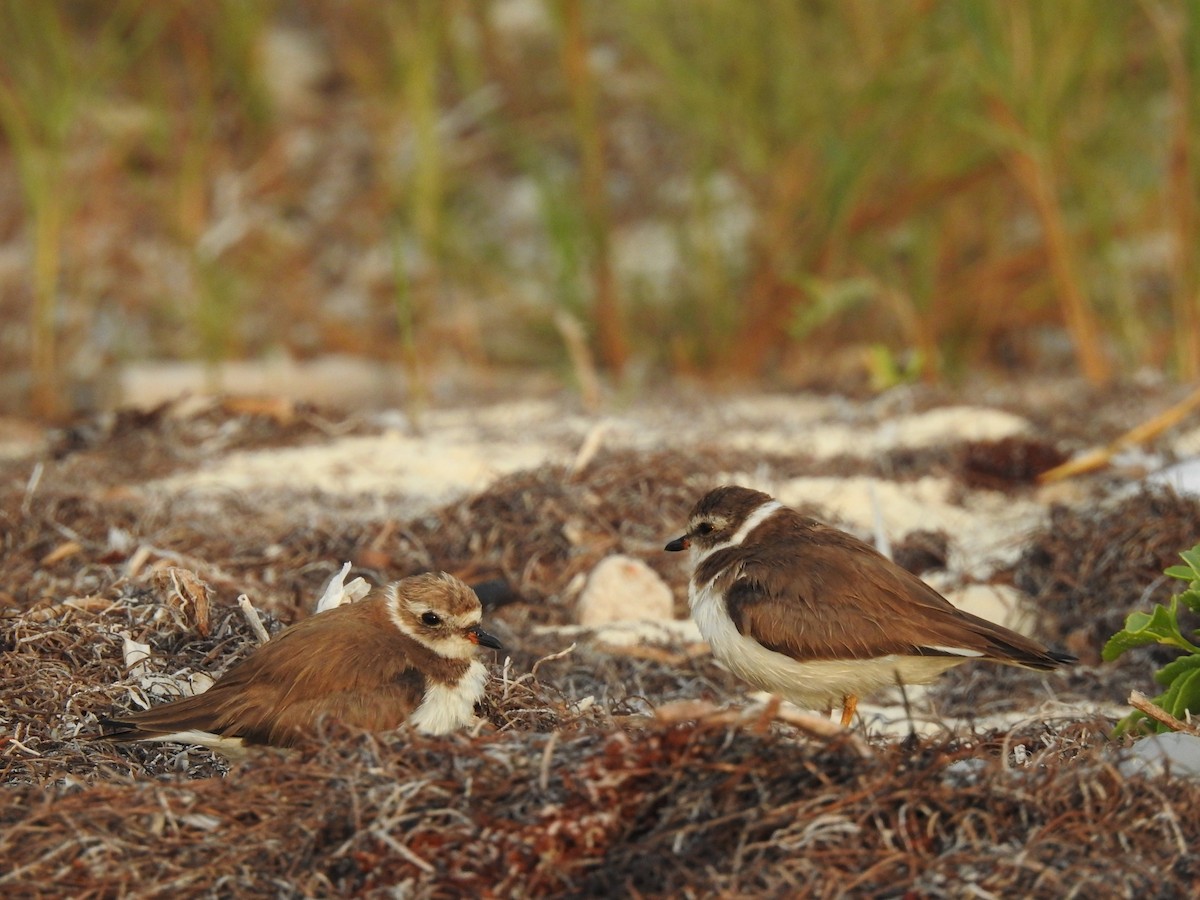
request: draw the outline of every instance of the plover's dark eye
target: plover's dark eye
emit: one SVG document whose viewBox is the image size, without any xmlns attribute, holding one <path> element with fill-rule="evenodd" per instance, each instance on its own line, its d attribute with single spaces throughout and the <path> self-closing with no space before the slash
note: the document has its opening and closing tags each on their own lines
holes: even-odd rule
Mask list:
<svg viewBox="0 0 1200 900">
<path fill-rule="evenodd" d="M 441 618 L 436 614 L 430 611 L 424 613 L 421 618 L 421 621 L 428 626 L 436 626 L 441 624 Z"/>
<path fill-rule="evenodd" d="M 713 532 L 714 528 L 712 524 L 708 522 L 701 522 L 696 529 L 696 533 L 700 535 L 707 535 Z"/>
</svg>

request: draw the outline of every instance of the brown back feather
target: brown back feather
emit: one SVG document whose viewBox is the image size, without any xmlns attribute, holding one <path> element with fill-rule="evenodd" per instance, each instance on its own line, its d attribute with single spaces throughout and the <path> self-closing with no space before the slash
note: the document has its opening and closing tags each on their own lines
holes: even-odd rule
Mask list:
<svg viewBox="0 0 1200 900">
<path fill-rule="evenodd" d="M 941 655 L 936 646 L 980 652 L 984 658 L 1041 669 L 1053 668 L 1070 658 L 1051 653 L 1035 641 L 954 607 L 933 588 L 851 535 L 784 508 L 764 521 L 744 544 L 716 552 L 701 564 L 695 576 L 699 584 L 716 578 L 715 586 L 725 592 L 728 613 L 739 631 L 771 649 L 798 659 L 871 658 L 890 654 Z"/>
<path fill-rule="evenodd" d="M 124 716 L 110 723 L 122 729 L 103 736 L 108 739 L 130 740 L 188 730 L 198 730 L 258 743 L 288 746 L 305 730 L 313 727 L 322 715 L 352 725 L 378 731 L 399 726 L 420 703 L 427 683 L 418 667 L 454 669 L 448 678 L 455 681 L 469 665 L 467 660 L 444 660 L 396 629 L 388 617 L 384 599 L 380 596 L 320 613 L 289 627 L 227 672 L 205 693 Z"/>
</svg>

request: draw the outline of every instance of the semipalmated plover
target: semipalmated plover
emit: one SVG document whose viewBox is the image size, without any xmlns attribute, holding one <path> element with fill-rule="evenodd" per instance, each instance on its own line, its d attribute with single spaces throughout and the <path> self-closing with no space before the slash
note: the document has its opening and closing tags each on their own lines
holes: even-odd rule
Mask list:
<svg viewBox="0 0 1200 900">
<path fill-rule="evenodd" d="M 843 726 L 851 721 L 859 696 L 894 683 L 926 683 L 950 668 L 974 658 L 1047 671 L 1076 659 L 1050 650 L 1035 641 L 959 609 L 922 581 L 854 536 L 796 512 L 761 492 L 738 486 L 723 486 L 709 492 L 691 510 L 686 534 L 666 544 L 666 551 L 689 550 L 694 568 L 689 588 L 689 605 L 699 629 L 719 661 L 749 683 L 807 708 L 829 709 L 841 702 Z"/>
<path fill-rule="evenodd" d="M 243 661 L 236 664 L 203 693 L 101 722 L 107 731 L 95 738 L 117 741 L 169 741 L 203 745 L 230 757 L 242 756 L 246 745 L 290 746 L 325 717 L 370 730 L 389 730 L 407 721 L 424 734 L 444 734 L 472 722 L 475 703 L 483 696 L 487 675 L 484 665 L 474 657 L 478 646 L 500 649 L 499 641 L 480 628 L 481 604 L 469 586 L 447 573 L 408 577 L 360 601 L 318 613 L 285 629 Z"/>
</svg>

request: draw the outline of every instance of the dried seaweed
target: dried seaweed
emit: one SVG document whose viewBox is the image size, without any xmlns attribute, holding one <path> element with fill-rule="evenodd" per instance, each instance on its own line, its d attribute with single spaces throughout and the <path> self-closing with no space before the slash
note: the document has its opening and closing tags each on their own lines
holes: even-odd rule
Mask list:
<svg viewBox="0 0 1200 900">
<path fill-rule="evenodd" d="M 1178 553 L 1194 545 L 1200 532 L 1200 500 L 1180 496 L 1168 488 L 1147 488 L 1120 502 L 1076 509 L 1054 507 L 1046 530 L 1032 536 L 1012 574 L 1015 586 L 1030 595 L 1041 613 L 1042 632 L 1091 664 L 1099 661 L 1098 654 L 1106 639 L 1121 628 L 1127 613 L 1169 596 L 1172 589 L 1162 570 L 1178 562 Z M 1136 653 L 1143 661 L 1158 651 L 1150 649 Z"/>
<path fill-rule="evenodd" d="M 964 883 L 995 894 L 1051 897 L 1072 889 L 1110 895 L 1187 893 L 1195 873 L 1188 845 L 1200 831 L 1200 785 L 1176 782 L 1169 786 L 1122 778 L 1095 745 L 1093 729 L 1006 735 L 991 741 L 939 740 L 881 747 L 867 760 L 845 742 L 806 742 L 780 730 L 761 734 L 687 724 L 637 730 L 525 732 L 426 740 L 404 732 L 387 736 L 327 733 L 301 756 L 263 755 L 221 777 L 187 781 L 112 780 L 83 789 L 13 788 L 0 819 L 0 855 L 12 862 L 0 888 L 16 896 L 48 889 L 80 896 L 143 892 L 383 896 L 399 888 L 413 895 L 578 896 L 712 894 L 837 896 L 960 895 Z M 1010 750 L 1022 741 L 1035 748 L 1021 766 L 1012 766 Z"/>
<path fill-rule="evenodd" d="M 786 725 L 730 727 L 715 719 L 665 725 L 654 712 L 674 700 L 744 703 L 744 686 L 705 656 L 623 653 L 582 639 L 577 645 L 538 624 L 569 624 L 573 581 L 609 552 L 644 558 L 684 597 L 684 567 L 661 549 L 695 499 L 720 473 L 748 468 L 745 456 L 704 451 L 645 453 L 601 451 L 581 472 L 551 466 L 501 479 L 484 491 L 426 514 L 381 521 L 330 506 L 326 516 L 296 517 L 281 500 L 270 506 L 232 495 L 215 504 L 131 496 L 109 458 L 138 452 L 166 472 L 222 430 L 220 414 L 209 411 L 196 422 L 151 416 L 91 437 L 45 465 L 31 503 L 32 464 L 9 465 L 1 479 L 0 644 L 0 892 L 6 896 L 231 895 L 491 896 L 696 895 L 863 897 L 994 895 L 1185 895 L 1200 876 L 1191 851 L 1200 835 L 1200 784 L 1120 776 L 1103 720 L 1030 720 L 1013 731 L 885 740 L 813 739 Z M 129 703 L 133 682 L 121 663 L 119 631 L 153 646 L 160 671 L 218 673 L 255 646 L 250 629 L 232 604 L 237 592 L 249 592 L 273 629 L 303 613 L 343 558 L 377 581 L 435 566 L 506 586 L 487 621 L 506 641 L 475 731 L 432 740 L 406 731 L 370 736 L 329 725 L 293 754 L 265 751 L 233 769 L 206 751 L 163 745 L 120 747 L 85 740 L 99 716 Z M 1199 529 L 1193 502 L 1157 493 L 1087 512 L 1056 511 L 1050 529 L 1034 538 L 1013 577 L 1047 609 L 1043 637 L 1096 642 Z M 944 714 L 1034 708 L 1045 695 L 1119 701 L 1130 680 L 1083 667 L 1055 679 L 992 667 L 964 667 L 946 676 L 930 703 Z M 189 571 L 212 589 L 208 620 L 172 601 L 171 566 Z M 250 443 L 307 439 L 307 426 L 264 419 L 242 433 Z M 794 472 L 806 462 L 780 458 L 771 471 Z M 921 554 L 945 554 L 936 539 Z M 946 467 L 956 451 L 937 449 Z"/>
<path fill-rule="evenodd" d="M 1052 443 L 1022 436 L 1012 436 L 1000 440 L 968 442 L 961 451 L 961 482 L 969 487 L 996 490 L 1009 490 L 1017 487 L 1034 485 L 1039 475 L 1065 462 L 1069 455 Z"/>
</svg>

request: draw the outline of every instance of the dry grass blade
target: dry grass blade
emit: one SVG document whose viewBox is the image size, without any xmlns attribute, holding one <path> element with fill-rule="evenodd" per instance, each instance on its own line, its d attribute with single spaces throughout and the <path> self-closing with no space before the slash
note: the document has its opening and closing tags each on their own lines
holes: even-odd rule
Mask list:
<svg viewBox="0 0 1200 900">
<path fill-rule="evenodd" d="M 270 634 L 262 623 L 260 616 L 247 595 L 242 594 L 237 598 L 238 606 L 258 641 L 259 644 L 266 644 L 270 639 Z"/>
<path fill-rule="evenodd" d="M 1149 717 L 1176 732 L 1200 737 L 1200 727 L 1181 720 L 1155 704 L 1145 695 L 1139 691 L 1132 691 L 1128 699 L 1129 704 Z"/>
<path fill-rule="evenodd" d="M 1181 401 L 1127 431 L 1104 447 L 1091 451 L 1043 473 L 1038 478 L 1039 483 L 1048 484 L 1101 468 L 1107 465 L 1115 455 L 1126 448 L 1147 442 L 1178 424 L 1200 406 L 1200 387 Z"/>
</svg>

